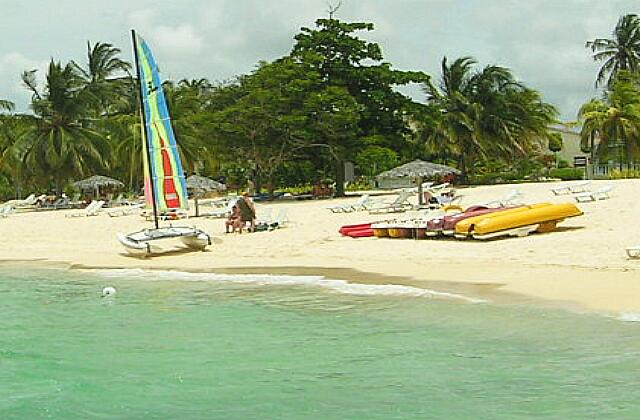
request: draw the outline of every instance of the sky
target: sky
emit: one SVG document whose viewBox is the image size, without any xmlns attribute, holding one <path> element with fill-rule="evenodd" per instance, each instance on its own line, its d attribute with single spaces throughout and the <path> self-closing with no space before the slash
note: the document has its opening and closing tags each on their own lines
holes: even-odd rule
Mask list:
<svg viewBox="0 0 640 420">
<path fill-rule="evenodd" d="M 19 80 L 23 70 L 39 69 L 42 78 L 49 60 L 86 62 L 87 41 L 111 43 L 122 50 L 122 57 L 131 61 L 130 29 L 134 29 L 150 43 L 165 79 L 206 78 L 212 81 L 220 81 L 251 72 L 261 60 L 273 60 L 289 53 L 301 27 L 313 27 L 316 18 L 326 17 L 329 4 L 337 5 L 337 0 L 104 0 L 0 0 L 0 98 L 14 101 L 19 111 L 26 111 L 31 96 Z M 557 106 L 564 121 L 574 121 L 580 105 L 599 94 L 593 86 L 600 65 L 594 62 L 585 43 L 596 38 L 608 38 L 621 15 L 640 12 L 639 0 L 343 0 L 335 16 L 341 20 L 371 22 L 376 26 L 373 32 L 361 32 L 360 37 L 381 45 L 385 59 L 397 69 L 425 71 L 438 81 L 441 61 L 445 55 L 451 60 L 464 56 L 472 56 L 483 66 L 494 64 L 509 67 L 521 82 L 542 92 L 544 100 Z M 401 90 L 420 101 L 425 99 L 418 85 Z"/>
</svg>

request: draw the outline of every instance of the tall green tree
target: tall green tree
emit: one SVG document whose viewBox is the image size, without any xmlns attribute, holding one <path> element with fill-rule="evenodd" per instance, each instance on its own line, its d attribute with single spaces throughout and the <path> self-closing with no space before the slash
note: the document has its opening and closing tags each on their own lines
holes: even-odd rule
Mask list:
<svg viewBox="0 0 640 420">
<path fill-rule="evenodd" d="M 542 101 L 539 93 L 517 82 L 509 70 L 499 66 L 487 66 L 478 71 L 474 69 L 476 62 L 470 57 L 459 58 L 449 65 L 445 56 L 442 62 L 442 72 L 439 87 L 430 82 L 424 85 L 430 112 L 426 114 L 426 122 L 420 123 L 421 137 L 425 142 L 428 150 L 442 149 L 455 158 L 458 167 L 465 177 L 473 173 L 477 164 L 487 160 L 496 158 L 511 160 L 519 156 L 523 156 L 532 149 L 532 145 L 538 138 L 549 136 L 548 125 L 555 121 L 556 111 L 554 107 Z"/>
<path fill-rule="evenodd" d="M 17 147 L 24 152 L 22 158 L 29 168 L 42 176 L 49 177 L 54 181 L 57 192 L 61 192 L 64 182 L 73 177 L 86 175 L 102 167 L 110 151 L 104 134 L 96 131 L 90 116 L 94 97 L 86 89 L 85 81 L 73 63 L 63 65 L 52 60 L 49 65 L 46 77 L 46 82 L 42 90 L 38 88 L 35 77 L 35 71 L 24 72 L 22 76 L 23 84 L 32 91 L 32 100 L 31 107 L 34 114 L 25 117 L 29 126 L 18 142 Z"/>
<path fill-rule="evenodd" d="M 300 131 L 306 118 L 301 112 L 308 92 L 313 90 L 312 86 L 317 84 L 317 76 L 302 65 L 285 58 L 272 63 L 261 63 L 260 67 L 252 74 L 239 80 L 239 87 L 229 87 L 237 96 L 226 105 L 210 114 L 211 127 L 207 137 L 209 142 L 214 141 L 225 150 L 229 161 L 243 164 L 258 188 L 263 183 L 272 184 L 276 173 L 283 163 L 293 158 L 299 148 L 294 143 L 294 138 L 304 138 Z"/>
<path fill-rule="evenodd" d="M 121 50 L 108 43 L 98 42 L 92 45 L 91 42 L 87 42 L 87 57 L 86 68 L 75 62 L 71 62 L 77 72 L 84 80 L 84 88 L 93 101 L 93 107 L 98 115 L 105 116 L 122 107 L 131 79 L 130 72 L 131 64 L 119 57 Z"/>
<path fill-rule="evenodd" d="M 592 49 L 594 61 L 604 62 L 599 71 L 596 81 L 596 87 L 606 83 L 609 87 L 613 82 L 617 74 L 621 71 L 628 71 L 634 73 L 640 71 L 640 18 L 635 14 L 628 14 L 620 18 L 613 32 L 611 39 L 605 38 L 599 38 L 586 43 L 586 47 Z"/>
<path fill-rule="evenodd" d="M 302 28 L 300 33 L 295 36 L 296 43 L 291 53 L 291 57 L 298 62 L 307 64 L 318 73 L 322 84 L 344 89 L 353 98 L 360 108 L 356 139 L 377 135 L 385 139 L 385 144 L 378 145 L 400 151 L 404 148 L 409 130 L 406 116 L 413 102 L 410 98 L 398 92 L 395 87 L 412 83 L 420 83 L 427 80 L 428 76 L 420 72 L 409 72 L 394 70 L 390 64 L 383 61 L 383 54 L 379 45 L 359 38 L 356 33 L 360 31 L 373 31 L 373 24 L 357 22 L 347 23 L 332 17 L 328 19 L 317 19 L 315 28 Z M 355 141 L 348 147 L 344 147 L 342 155 L 336 155 L 337 180 L 343 178 L 344 159 L 353 159 L 362 145 Z M 343 195 L 343 182 L 337 182 L 337 195 Z"/>
<path fill-rule="evenodd" d="M 579 112 L 579 118 L 582 123 L 581 137 L 582 141 L 581 149 L 591 151 L 593 157 L 605 158 L 612 147 L 618 147 L 624 152 L 622 157 L 617 158 L 621 166 L 624 160 L 630 161 L 640 158 L 640 90 L 638 86 L 637 79 L 628 72 L 621 70 L 612 84 L 611 90 L 607 92 L 602 100 L 594 99 L 582 106 Z"/>
</svg>

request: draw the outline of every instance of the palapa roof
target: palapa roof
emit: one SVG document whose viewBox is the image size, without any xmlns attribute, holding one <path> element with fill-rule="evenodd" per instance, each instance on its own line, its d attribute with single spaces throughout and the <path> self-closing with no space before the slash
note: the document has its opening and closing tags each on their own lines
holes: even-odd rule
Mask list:
<svg viewBox="0 0 640 420">
<path fill-rule="evenodd" d="M 76 187 L 82 190 L 94 190 L 97 188 L 123 188 L 125 184 L 118 180 L 104 176 L 99 175 L 95 175 L 91 177 L 74 183 Z"/>
<path fill-rule="evenodd" d="M 445 165 L 435 163 L 427 162 L 420 160 L 416 160 L 397 167 L 377 175 L 376 179 L 403 178 L 427 178 L 453 174 L 460 174 L 461 172 L 455 168 Z"/>
<path fill-rule="evenodd" d="M 227 190 L 226 189 L 226 185 L 212 179 L 197 175 L 190 175 L 186 180 L 187 188 L 195 192 L 223 191 Z"/>
</svg>

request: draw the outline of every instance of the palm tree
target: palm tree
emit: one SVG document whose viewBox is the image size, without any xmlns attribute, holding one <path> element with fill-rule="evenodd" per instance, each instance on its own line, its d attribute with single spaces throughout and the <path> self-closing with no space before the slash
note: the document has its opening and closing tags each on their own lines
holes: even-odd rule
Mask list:
<svg viewBox="0 0 640 420">
<path fill-rule="evenodd" d="M 612 39 L 600 38 L 587 42 L 586 47 L 591 49 L 595 61 L 604 61 L 596 79 L 596 87 L 603 84 L 606 78 L 609 87 L 620 70 L 626 70 L 633 73 L 640 70 L 640 18 L 634 14 L 628 14 L 620 18 L 614 30 Z"/>
<path fill-rule="evenodd" d="M 12 102 L 8 100 L 0 99 L 0 110 L 9 111 L 13 111 L 15 108 L 15 104 Z"/>
<path fill-rule="evenodd" d="M 52 60 L 49 65 L 44 90 L 39 89 L 35 80 L 35 70 L 23 72 L 22 78 L 24 83 L 32 92 L 32 108 L 35 115 L 23 116 L 28 122 L 29 127 L 17 142 L 18 149 L 23 151 L 22 158 L 29 168 L 55 180 L 56 191 L 61 192 L 62 182 L 73 176 L 81 176 L 102 166 L 110 151 L 104 136 L 95 130 L 90 116 L 93 97 L 87 89 L 85 81 L 72 62 L 64 66 Z"/>
<path fill-rule="evenodd" d="M 127 88 L 131 81 L 131 76 L 129 72 L 131 68 L 131 64 L 119 58 L 121 50 L 108 43 L 104 43 L 98 42 L 92 46 L 90 42 L 87 42 L 87 67 L 86 69 L 72 61 L 72 64 L 85 81 L 85 88 L 90 94 L 95 102 L 97 108 L 97 112 L 101 114 L 108 114 L 114 111 L 113 107 L 117 105 L 122 106 L 122 101 L 126 101 Z"/>
<path fill-rule="evenodd" d="M 508 69 L 496 65 L 488 66 L 479 71 L 474 71 L 475 60 L 470 57 L 459 58 L 449 65 L 445 56 L 442 62 L 442 74 L 439 88 L 430 82 L 425 83 L 424 90 L 427 95 L 429 105 L 440 111 L 431 116 L 434 123 L 423 125 L 424 132 L 422 136 L 430 150 L 444 150 L 449 154 L 456 156 L 457 166 L 465 175 L 472 173 L 474 164 L 491 158 L 512 159 L 526 154 L 535 140 L 548 135 L 547 126 L 555 120 L 556 111 L 554 107 L 543 102 L 538 92 L 527 88 L 516 81 Z"/>
<path fill-rule="evenodd" d="M 591 151 L 593 157 L 604 157 L 608 155 L 610 147 L 620 147 L 621 155 L 618 160 L 621 169 L 625 157 L 621 154 L 626 154 L 626 160 L 634 159 L 640 156 L 640 94 L 634 81 L 628 72 L 624 71 L 619 73 L 613 82 L 611 91 L 607 92 L 603 100 L 594 99 L 582 106 L 579 112 L 579 117 L 583 124 L 581 135 L 583 149 Z M 596 146 L 595 142 L 596 138 L 600 139 Z"/>
</svg>

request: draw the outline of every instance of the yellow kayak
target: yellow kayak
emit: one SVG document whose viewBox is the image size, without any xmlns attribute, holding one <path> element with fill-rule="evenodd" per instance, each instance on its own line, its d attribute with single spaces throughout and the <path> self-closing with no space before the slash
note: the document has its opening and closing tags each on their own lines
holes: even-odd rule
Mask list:
<svg viewBox="0 0 640 420">
<path fill-rule="evenodd" d="M 456 237 L 463 237 L 471 235 L 479 240 L 502 235 L 500 233 L 509 234 L 526 235 L 532 231 L 545 232 L 554 230 L 557 223 L 569 217 L 579 216 L 584 213 L 571 203 L 556 204 L 546 203 L 541 203 L 532 205 L 519 207 L 463 220 L 456 224 Z M 526 233 L 516 229 L 525 227 L 529 228 Z"/>
</svg>

